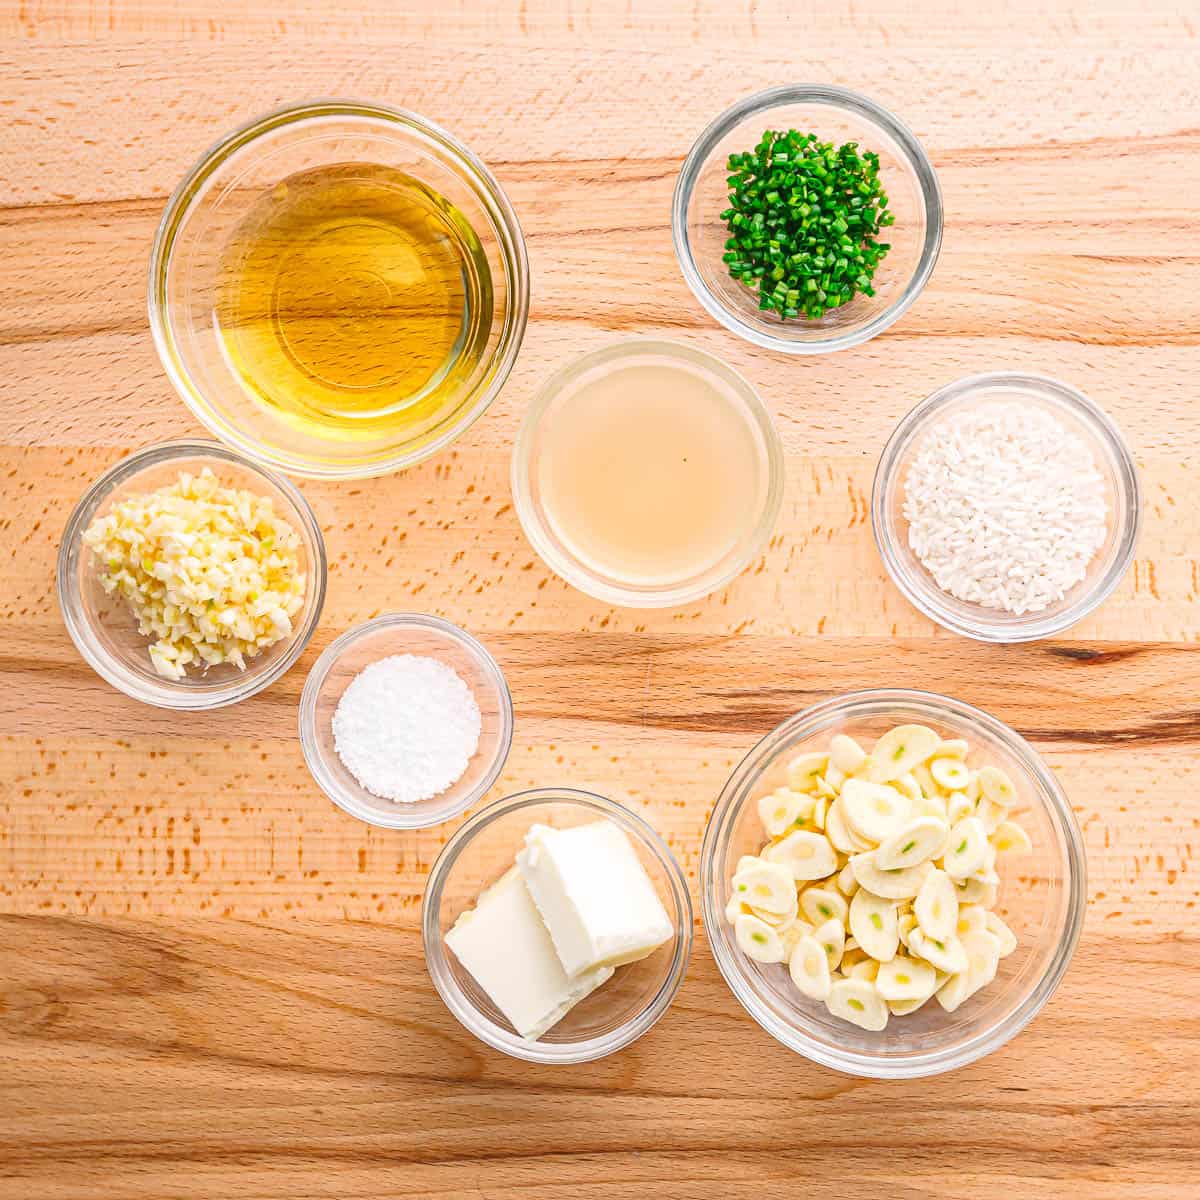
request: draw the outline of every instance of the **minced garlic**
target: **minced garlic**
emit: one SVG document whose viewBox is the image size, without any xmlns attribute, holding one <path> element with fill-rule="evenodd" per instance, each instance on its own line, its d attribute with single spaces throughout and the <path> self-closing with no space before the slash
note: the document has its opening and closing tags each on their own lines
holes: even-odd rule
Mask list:
<svg viewBox="0 0 1200 1200">
<path fill-rule="evenodd" d="M 88 528 L 82 539 L 98 558 L 101 583 L 107 592 L 123 594 L 138 620 L 139 632 L 153 640 L 148 652 L 157 674 L 172 679 L 184 678 L 188 665 L 231 663 L 244 670 L 248 659 L 292 634 L 292 619 L 304 603 L 305 576 L 301 568 L 301 538 L 293 527 L 276 514 L 271 498 L 221 485 L 207 467 L 198 476 L 183 472 L 175 483 L 148 493 L 127 495 Z"/>
</svg>

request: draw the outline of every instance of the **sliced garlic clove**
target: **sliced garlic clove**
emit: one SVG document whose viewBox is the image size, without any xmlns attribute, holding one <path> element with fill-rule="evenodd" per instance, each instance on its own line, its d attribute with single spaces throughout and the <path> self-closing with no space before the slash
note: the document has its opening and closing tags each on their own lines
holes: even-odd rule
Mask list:
<svg viewBox="0 0 1200 1200">
<path fill-rule="evenodd" d="M 850 902 L 848 918 L 849 930 L 862 949 L 875 960 L 885 962 L 894 957 L 898 947 L 898 918 L 895 904 L 870 892 L 861 887 Z"/>
<path fill-rule="evenodd" d="M 826 1003 L 828 1009 L 833 1015 L 874 1033 L 882 1030 L 886 1027 L 889 1015 L 886 1005 L 873 984 L 865 980 L 850 978 L 836 981 L 832 985 Z"/>
<path fill-rule="evenodd" d="M 825 831 L 827 813 L 832 800 L 822 795 L 816 800 L 809 821 L 814 830 Z"/>
<path fill-rule="evenodd" d="M 933 757 L 947 757 L 965 759 L 969 752 L 969 743 L 964 739 L 949 739 L 941 741 Z"/>
<path fill-rule="evenodd" d="M 978 905 L 964 905 L 959 908 L 955 931 L 961 939 L 971 932 L 987 931 L 987 911 Z"/>
<path fill-rule="evenodd" d="M 954 975 L 967 970 L 969 964 L 966 951 L 955 934 L 945 940 L 931 938 L 918 926 L 909 933 L 909 947 L 911 954 L 926 961 L 939 970 L 949 975 Z"/>
<path fill-rule="evenodd" d="M 910 816 L 913 801 L 892 787 L 849 778 L 844 786 L 838 802 L 848 830 L 859 838 L 874 844 L 881 842 L 897 831 Z"/>
<path fill-rule="evenodd" d="M 1029 853 L 1032 849 L 1032 840 L 1024 828 L 1017 822 L 1010 820 L 1005 820 L 998 825 L 991 837 L 991 842 L 998 853 Z"/>
<path fill-rule="evenodd" d="M 960 904 L 978 904 L 986 908 L 994 907 L 998 894 L 998 886 L 994 883 L 986 883 L 978 878 L 970 878 L 954 881 Z"/>
<path fill-rule="evenodd" d="M 914 817 L 927 816 L 935 817 L 949 824 L 946 798 L 934 793 L 933 795 L 923 795 L 920 800 L 914 802 L 911 815 Z"/>
<path fill-rule="evenodd" d="M 967 997 L 969 984 L 968 971 L 964 970 L 949 977 L 936 993 L 936 998 L 941 1007 L 948 1013 L 953 1013 L 958 1009 Z"/>
<path fill-rule="evenodd" d="M 996 940 L 1000 959 L 1006 957 L 1017 948 L 1017 938 L 1008 925 L 998 916 L 993 912 L 988 911 L 985 915 L 986 929 Z"/>
<path fill-rule="evenodd" d="M 944 869 L 952 878 L 961 879 L 971 875 L 985 866 L 989 845 L 986 830 L 978 817 L 967 817 L 952 825 L 944 856 Z"/>
<path fill-rule="evenodd" d="M 874 982 L 880 969 L 880 962 L 868 957 L 856 963 L 845 973 L 845 977 L 866 980 L 870 982 Z"/>
<path fill-rule="evenodd" d="M 795 915 L 797 902 L 795 882 L 789 869 L 779 862 L 760 859 L 754 865 L 735 873 L 732 882 L 733 893 L 745 904 L 774 913 Z"/>
<path fill-rule="evenodd" d="M 897 727 L 887 732 L 877 741 L 870 754 L 870 764 L 866 776 L 873 783 L 886 783 L 907 773 L 916 765 L 929 759 L 936 750 L 942 739 L 931 729 L 921 725 L 911 724 Z"/>
<path fill-rule="evenodd" d="M 944 871 L 935 869 L 926 876 L 915 899 L 913 909 L 916 922 L 926 936 L 943 942 L 955 934 L 959 911 L 959 901 L 954 883 Z"/>
<path fill-rule="evenodd" d="M 844 818 L 843 800 L 839 797 L 830 804 L 825 816 L 824 832 L 837 851 L 848 854 L 857 853 L 872 846 L 850 832 Z"/>
<path fill-rule="evenodd" d="M 952 826 L 959 821 L 975 814 L 975 802 L 965 792 L 959 791 L 951 794 L 947 799 L 946 816 Z"/>
<path fill-rule="evenodd" d="M 836 885 L 841 894 L 848 899 L 852 897 L 860 886 L 855 876 L 851 863 L 847 862 L 836 877 Z"/>
<path fill-rule="evenodd" d="M 735 940 L 740 949 L 754 961 L 765 964 L 781 963 L 784 959 L 784 947 L 779 934 L 771 926 L 752 914 L 744 913 L 735 920 L 734 925 Z"/>
<path fill-rule="evenodd" d="M 924 1001 L 933 995 L 936 989 L 936 973 L 934 968 L 926 962 L 904 956 L 898 956 L 880 965 L 875 981 L 877 989 L 886 1002 Z"/>
<path fill-rule="evenodd" d="M 997 939 L 987 932 L 975 931 L 961 939 L 968 958 L 967 982 L 967 993 L 968 997 L 990 984 L 996 977 L 1000 955 Z"/>
<path fill-rule="evenodd" d="M 780 788 L 758 800 L 759 817 L 770 839 L 783 836 L 793 828 L 804 827 L 813 808 L 813 798 L 788 788 Z"/>
<path fill-rule="evenodd" d="M 829 757 L 831 764 L 846 776 L 852 775 L 863 766 L 867 757 L 866 753 L 855 739 L 846 734 L 837 734 L 831 739 Z"/>
<path fill-rule="evenodd" d="M 796 881 L 809 881 L 823 879 L 837 871 L 838 863 L 832 847 L 824 834 L 797 830 L 766 849 L 763 854 L 769 861 L 787 866 Z"/>
<path fill-rule="evenodd" d="M 917 925 L 917 919 L 914 913 L 908 912 L 898 914 L 897 927 L 900 944 L 907 949 L 909 944 L 908 939 L 910 933 Z"/>
<path fill-rule="evenodd" d="M 1009 776 L 1000 768 L 993 766 L 986 766 L 979 773 L 979 782 L 983 795 L 997 805 L 1007 808 L 1012 806 L 1017 801 L 1017 793 Z"/>
<path fill-rule="evenodd" d="M 800 937 L 791 953 L 788 963 L 791 980 L 798 990 L 807 997 L 822 1001 L 828 997 L 832 983 L 828 956 L 820 943 L 811 934 Z"/>
<path fill-rule="evenodd" d="M 909 820 L 898 830 L 879 845 L 875 856 L 876 866 L 885 871 L 915 867 L 941 854 L 949 832 L 949 825 L 941 818 L 924 816 Z"/>
<path fill-rule="evenodd" d="M 877 896 L 892 900 L 907 900 L 916 897 L 927 874 L 933 869 L 930 863 L 924 863 L 912 868 L 886 871 L 878 866 L 875 859 L 875 851 L 853 855 L 849 861 L 855 877 L 861 887 Z"/>
<path fill-rule="evenodd" d="M 798 911 L 794 909 L 788 913 L 780 914 L 748 905 L 746 910 L 773 928 L 782 935 L 794 925 L 798 918 Z"/>
<path fill-rule="evenodd" d="M 831 970 L 838 968 L 842 962 L 846 942 L 845 929 L 841 922 L 835 919 L 824 923 L 815 930 L 813 936 L 825 953 Z"/>
<path fill-rule="evenodd" d="M 797 919 L 779 933 L 784 947 L 785 961 L 789 961 L 790 957 L 801 938 L 812 935 L 814 928 L 810 923 L 802 919 Z"/>
<path fill-rule="evenodd" d="M 915 771 L 921 768 L 917 767 L 913 772 L 909 772 L 897 779 L 890 785 L 915 804 L 919 800 L 923 798 L 926 793 Z"/>
<path fill-rule="evenodd" d="M 815 788 L 817 778 L 825 769 L 828 758 L 826 754 L 818 752 L 802 754 L 790 761 L 787 767 L 787 775 L 789 786 L 794 790 L 804 793 L 812 792 Z"/>
<path fill-rule="evenodd" d="M 900 1001 L 892 1001 L 886 1002 L 890 1013 L 895 1016 L 906 1016 L 918 1010 L 928 1001 L 929 997 L 916 1000 Z"/>
<path fill-rule="evenodd" d="M 961 759 L 949 757 L 936 757 L 929 763 L 929 771 L 938 786 L 949 792 L 962 791 L 967 785 L 970 778 L 970 771 Z"/>
<path fill-rule="evenodd" d="M 831 919 L 836 919 L 845 924 L 848 911 L 847 900 L 836 890 L 823 887 L 810 887 L 799 898 L 800 909 L 806 919 L 818 926 Z"/>
</svg>

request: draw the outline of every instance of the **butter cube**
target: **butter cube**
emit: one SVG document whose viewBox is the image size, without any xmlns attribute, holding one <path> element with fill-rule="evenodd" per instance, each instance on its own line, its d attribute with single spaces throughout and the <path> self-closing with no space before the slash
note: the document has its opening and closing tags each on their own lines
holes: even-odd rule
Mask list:
<svg viewBox="0 0 1200 1200">
<path fill-rule="evenodd" d="M 603 966 L 569 979 L 559 960 L 550 936 L 515 865 L 477 898 L 476 907 L 461 914 L 444 939 L 463 966 L 497 1006 L 522 1038 L 534 1041 L 564 1017 L 572 1007 L 613 976 L 613 968 Z"/>
<path fill-rule="evenodd" d="M 627 834 L 610 820 L 603 820 L 562 830 L 536 824 L 526 833 L 525 846 L 517 855 L 517 865 L 548 931 L 567 976 L 578 977 L 601 968 L 611 968 L 644 958 L 672 937 L 673 926 Z"/>
</svg>

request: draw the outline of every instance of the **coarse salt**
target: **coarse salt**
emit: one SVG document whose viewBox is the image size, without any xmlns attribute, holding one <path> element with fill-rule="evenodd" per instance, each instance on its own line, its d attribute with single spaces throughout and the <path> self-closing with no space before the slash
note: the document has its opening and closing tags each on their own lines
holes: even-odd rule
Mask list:
<svg viewBox="0 0 1200 1200">
<path fill-rule="evenodd" d="M 407 654 L 386 657 L 367 666 L 351 681 L 339 700 L 332 722 L 336 751 L 345 766 L 364 789 L 381 798 L 408 804 L 427 800 L 445 791 L 464 775 L 477 748 L 482 730 L 481 714 L 472 690 L 452 668 L 437 659 Z"/>
<path fill-rule="evenodd" d="M 1107 540 L 1106 485 L 1087 443 L 1044 408 L 1017 402 L 992 403 L 945 420 L 922 440 L 906 478 L 904 514 L 909 524 L 908 543 L 941 589 L 964 601 L 1018 615 L 1040 611 L 1063 599 L 1086 575 L 1089 564 Z"/>
</svg>

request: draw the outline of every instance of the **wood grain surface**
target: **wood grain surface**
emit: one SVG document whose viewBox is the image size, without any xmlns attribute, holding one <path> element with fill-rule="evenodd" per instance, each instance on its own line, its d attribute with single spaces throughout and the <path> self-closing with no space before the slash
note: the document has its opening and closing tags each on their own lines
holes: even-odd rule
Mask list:
<svg viewBox="0 0 1200 1200">
<path fill-rule="evenodd" d="M 439 1200 L 836 1195 L 1182 1200 L 1200 1194 L 1200 1054 L 1196 762 L 1200 741 L 1200 285 L 1200 19 L 1193 4 L 1081 2 L 788 4 L 759 0 L 418 0 L 222 5 L 209 0 L 2 0 L 0 11 L 0 863 L 0 1199 L 153 1200 L 435 1197 Z M 704 819 L 734 762 L 777 721 L 819 698 L 866 685 L 922 685 L 982 705 L 1030 737 L 1062 779 L 1085 831 L 1091 881 L 1084 941 L 1060 991 L 1030 1028 L 997 1054 L 950 1076 L 900 1085 L 845 1079 L 789 1053 L 751 1023 L 718 976 L 701 931 L 679 1001 L 650 1035 L 609 1061 L 577 1068 L 528 1067 L 483 1048 L 448 1016 L 425 974 L 416 922 L 423 878 L 452 827 L 405 835 L 366 828 L 333 808 L 307 777 L 295 736 L 295 707 L 307 667 L 349 624 L 397 607 L 429 610 L 467 626 L 492 648 L 512 682 L 518 735 L 496 794 L 564 782 L 626 798 L 662 830 L 694 884 Z M 167 193 L 217 134 L 278 102 L 349 94 L 409 106 L 452 128 L 493 166 L 525 225 L 533 276 L 533 313 L 516 371 L 492 410 L 448 454 L 401 476 L 342 486 L 304 483 L 330 547 L 329 597 L 320 630 L 300 664 L 274 688 L 233 710 L 187 717 L 141 707 L 107 688 L 67 640 L 53 594 L 54 553 L 71 506 L 95 476 L 136 446 L 197 430 L 160 369 L 148 333 L 143 294 L 150 239 Z M 757 384 L 776 416 L 787 452 L 787 498 L 771 548 L 733 587 L 689 609 L 655 613 L 610 610 L 549 575 L 523 539 L 510 504 L 507 457 L 519 416 L 539 382 L 564 360 L 630 332 L 665 334 L 717 352 Z M 683 284 L 669 246 L 669 193 L 692 138 L 717 111 L 749 90 L 791 80 L 833 81 L 868 92 L 902 116 L 927 145 L 946 193 L 945 249 L 927 292 L 895 328 L 858 350 L 800 363 L 750 348 L 708 321 Z M 894 423 L 923 395 L 967 372 L 1016 366 L 1069 379 L 1110 411 L 1132 443 L 1146 490 L 1145 527 L 1134 568 L 1111 601 L 1059 642 L 991 649 L 944 635 L 889 585 L 871 540 L 868 500 L 875 460 Z"/>
</svg>

